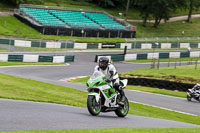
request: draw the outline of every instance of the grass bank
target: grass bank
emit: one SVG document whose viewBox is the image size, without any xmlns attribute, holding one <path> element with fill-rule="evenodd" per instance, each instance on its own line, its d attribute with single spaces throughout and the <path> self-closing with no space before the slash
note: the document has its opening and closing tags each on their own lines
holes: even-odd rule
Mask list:
<svg viewBox="0 0 200 133">
<path fill-rule="evenodd" d="M 86 107 L 87 92 L 85 92 L 69 88 L 42 82 L 26 79 L 10 76 L 4 74 L 0 74 L 0 98 L 13 99 L 17 99 L 33 101 L 46 102 L 54 103 L 71 105 L 73 106 Z M 158 118 L 171 120 L 189 123 L 196 124 L 200 125 L 200 116 L 194 116 L 166 110 L 141 104 L 135 103 L 130 102 L 130 110 L 129 114 Z"/>
<path fill-rule="evenodd" d="M 8 50 L 3 48 L 0 48 L 0 52 L 8 52 Z"/>
<path fill-rule="evenodd" d="M 185 66 L 177 66 L 175 70 L 175 67 L 161 67 L 158 69 L 152 69 L 150 68 L 135 70 L 127 72 L 121 73 L 120 76 L 127 77 L 139 77 L 148 78 L 157 79 L 173 81 L 187 83 L 198 83 L 200 82 L 200 78 L 199 73 L 200 73 L 200 69 L 199 64 L 196 70 L 195 69 L 195 65 L 189 65 Z"/>
<path fill-rule="evenodd" d="M 19 37 L 24 38 L 35 38 L 52 39 L 56 40 L 65 39 L 72 39 L 77 41 L 78 42 L 125 42 L 125 39 L 123 38 L 97 38 L 77 37 L 65 36 L 47 35 L 40 34 L 39 32 L 23 23 L 19 21 L 19 20 L 12 16 L 0 17 L 0 35 L 9 36 Z"/>
<path fill-rule="evenodd" d="M 46 35 L 40 34 L 39 32 L 32 28 L 19 21 L 19 20 L 12 16 L 8 16 L 10 17 L 0 17 L 0 35 L 7 36 L 11 36 L 25 38 L 34 38 L 53 39 L 57 40 L 62 39 L 73 39 L 77 41 L 75 42 L 97 42 L 95 43 L 102 42 L 125 42 L 125 38 L 92 38 L 64 36 Z M 181 21 L 164 23 L 159 25 L 159 28 L 155 29 L 152 24 L 148 24 L 148 26 L 147 27 L 143 27 L 141 23 L 131 23 L 136 26 L 137 26 L 137 31 L 136 36 L 137 38 L 146 37 L 192 37 L 199 36 L 200 28 L 200 20 L 198 17 L 197 19 L 193 19 L 193 23 L 191 24 Z M 182 32 L 184 28 L 184 35 L 182 35 Z"/>
<path fill-rule="evenodd" d="M 85 105 L 87 93 L 73 89 L 56 85 L 50 84 L 32 80 L 10 76 L 4 74 L 0 74 L 0 98 L 17 99 L 34 101 L 47 102 L 55 103 L 64 104 L 75 106 L 86 107 L 86 105 Z"/>
<path fill-rule="evenodd" d="M 200 18 L 195 18 L 197 19 L 192 19 L 192 23 L 188 23 L 184 21 L 169 22 L 161 24 L 156 29 L 154 28 L 152 23 L 148 23 L 147 26 L 148 27 L 144 27 L 143 28 L 142 23 L 130 23 L 138 28 L 137 29 L 136 37 L 197 37 L 199 36 L 200 28 Z M 184 31 L 184 34 L 182 34 L 182 31 Z"/>
<path fill-rule="evenodd" d="M 0 62 L 0 66 L 12 66 L 25 65 L 64 65 L 64 63 L 56 63 L 42 62 L 33 63 L 19 62 Z"/>
</svg>

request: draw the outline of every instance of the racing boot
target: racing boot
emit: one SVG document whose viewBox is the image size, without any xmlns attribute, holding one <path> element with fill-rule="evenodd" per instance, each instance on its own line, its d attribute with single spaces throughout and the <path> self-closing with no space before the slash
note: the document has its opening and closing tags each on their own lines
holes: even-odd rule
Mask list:
<svg viewBox="0 0 200 133">
<path fill-rule="evenodd" d="M 120 90 L 121 97 L 121 101 L 119 103 L 120 105 L 124 106 L 126 97 L 125 96 L 124 90 L 122 88 L 118 89 Z"/>
</svg>

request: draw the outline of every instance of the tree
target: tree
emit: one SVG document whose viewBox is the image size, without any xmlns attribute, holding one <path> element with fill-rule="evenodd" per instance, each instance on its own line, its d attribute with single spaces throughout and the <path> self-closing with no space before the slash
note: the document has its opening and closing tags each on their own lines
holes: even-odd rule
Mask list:
<svg viewBox="0 0 200 133">
<path fill-rule="evenodd" d="M 114 1 L 115 0 L 94 0 L 91 2 L 97 3 L 99 6 L 104 7 L 114 7 L 115 6 Z"/>
<path fill-rule="evenodd" d="M 152 4 L 154 0 L 138 0 L 134 2 L 134 6 L 137 7 L 138 11 L 139 10 L 141 18 L 142 16 L 143 22 L 143 26 L 146 27 L 147 20 L 148 20 L 153 11 L 152 12 L 153 9 Z"/>
<path fill-rule="evenodd" d="M 192 11 L 198 9 L 200 6 L 200 1 L 198 0 L 188 0 L 188 8 L 189 10 L 187 22 L 191 23 L 192 21 Z"/>
<path fill-rule="evenodd" d="M 130 0 L 127 0 L 127 2 L 125 14 L 125 22 L 127 19 L 128 10 L 130 5 Z"/>
<path fill-rule="evenodd" d="M 177 8 L 182 6 L 185 0 L 138 0 L 136 3 L 140 12 L 140 14 L 143 19 L 143 26 L 146 26 L 146 23 L 149 18 L 149 17 L 153 17 L 155 19 L 154 26 L 156 29 L 160 23 L 163 18 L 165 22 L 166 21 L 170 18 L 171 15 Z"/>
<path fill-rule="evenodd" d="M 170 18 L 170 13 L 174 11 L 175 11 L 176 7 L 176 5 L 175 0 L 157 0 L 153 2 L 152 5 L 152 14 L 155 20 L 154 25 L 155 28 L 157 28 L 160 23 L 163 18 L 165 22 L 166 21 Z"/>
</svg>

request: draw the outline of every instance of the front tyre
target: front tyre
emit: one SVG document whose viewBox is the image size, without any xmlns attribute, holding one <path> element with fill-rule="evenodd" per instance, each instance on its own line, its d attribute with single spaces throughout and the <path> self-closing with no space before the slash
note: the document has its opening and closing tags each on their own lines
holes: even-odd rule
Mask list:
<svg viewBox="0 0 200 133">
<path fill-rule="evenodd" d="M 124 106 L 120 106 L 116 111 L 115 109 L 115 114 L 119 117 L 124 117 L 128 114 L 129 110 L 129 103 L 127 98 L 126 97 L 124 104 Z"/>
<path fill-rule="evenodd" d="M 190 101 L 191 101 L 192 97 L 187 94 L 187 100 Z"/>
<path fill-rule="evenodd" d="M 88 111 L 89 111 L 91 115 L 96 116 L 101 112 L 101 107 L 100 100 L 98 104 L 96 101 L 96 100 L 95 96 L 91 95 L 89 95 L 87 99 L 87 105 Z"/>
</svg>

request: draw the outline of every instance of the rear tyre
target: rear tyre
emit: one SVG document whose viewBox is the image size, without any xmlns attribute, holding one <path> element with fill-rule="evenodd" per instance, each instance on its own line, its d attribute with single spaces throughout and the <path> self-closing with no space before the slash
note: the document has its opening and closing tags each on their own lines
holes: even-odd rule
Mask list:
<svg viewBox="0 0 200 133">
<path fill-rule="evenodd" d="M 89 111 L 91 115 L 96 116 L 101 112 L 101 107 L 100 100 L 98 104 L 96 101 L 96 100 L 95 96 L 91 95 L 89 95 L 87 99 L 87 105 L 88 111 Z"/>
<path fill-rule="evenodd" d="M 115 114 L 119 117 L 124 117 L 128 114 L 129 110 L 129 103 L 127 98 L 125 98 L 124 106 L 119 105 L 121 106 L 116 110 L 115 109 Z"/>
<path fill-rule="evenodd" d="M 190 101 L 191 101 L 192 97 L 188 95 L 187 96 L 187 100 Z"/>
</svg>

